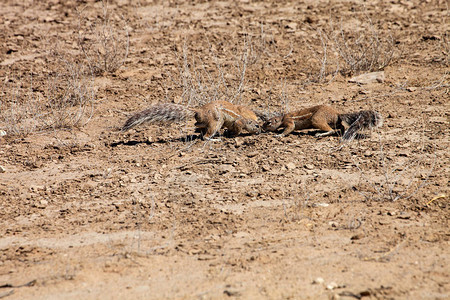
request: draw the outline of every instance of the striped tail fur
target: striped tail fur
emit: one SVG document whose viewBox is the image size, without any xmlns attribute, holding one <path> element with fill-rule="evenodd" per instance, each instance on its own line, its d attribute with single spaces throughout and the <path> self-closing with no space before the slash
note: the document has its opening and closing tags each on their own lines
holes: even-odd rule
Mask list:
<svg viewBox="0 0 450 300">
<path fill-rule="evenodd" d="M 350 141 L 354 139 L 357 135 L 358 131 L 366 129 L 372 129 L 380 127 L 383 125 L 383 118 L 380 113 L 370 110 L 364 110 L 359 112 L 344 114 L 340 114 L 339 117 L 340 119 L 350 125 L 348 129 L 343 133 L 342 140 L 346 141 Z"/>
<path fill-rule="evenodd" d="M 178 122 L 186 120 L 195 116 L 195 111 L 192 110 L 182 105 L 175 104 L 171 103 L 159 103 L 149 108 L 134 114 L 126 121 L 121 130 L 122 131 L 126 131 L 134 127 L 144 123 L 174 122 Z"/>
</svg>

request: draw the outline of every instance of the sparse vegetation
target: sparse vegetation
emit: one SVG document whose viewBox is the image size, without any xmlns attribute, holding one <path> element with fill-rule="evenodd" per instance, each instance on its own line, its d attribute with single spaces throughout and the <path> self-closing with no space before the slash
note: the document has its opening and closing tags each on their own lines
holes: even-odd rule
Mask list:
<svg viewBox="0 0 450 300">
<path fill-rule="evenodd" d="M 347 75 L 353 75 L 365 72 L 380 71 L 390 64 L 394 56 L 395 43 L 391 35 L 381 37 L 379 32 L 374 26 L 371 19 L 367 18 L 367 29 L 356 32 L 345 32 L 341 23 L 338 30 L 331 25 L 333 32 L 330 38 L 333 43 L 333 48 L 339 55 L 340 60 L 343 62 L 340 72 Z"/>
<path fill-rule="evenodd" d="M 11 78 L 3 85 L 2 92 L 2 98 L 7 100 L 1 102 L 0 121 L 0 127 L 9 135 L 26 135 L 46 130 L 52 130 L 64 128 L 70 128 L 83 126 L 89 121 L 92 116 L 94 111 L 95 95 L 92 78 L 86 76 L 82 66 L 74 62 L 65 61 L 61 61 L 61 69 L 50 74 L 45 78 L 38 78 L 44 84 L 36 88 L 33 84 L 36 75 L 30 74 L 29 79 L 25 78 Z"/>
<path fill-rule="evenodd" d="M 104 73 L 113 73 L 124 64 L 129 52 L 129 34 L 128 27 L 123 17 L 116 16 L 108 9 L 108 0 L 102 0 L 102 14 L 98 19 L 92 20 L 86 19 L 80 11 L 79 14 L 78 45 L 82 51 L 86 63 L 89 67 L 92 74 L 96 75 L 100 75 Z M 113 16 L 116 21 L 112 20 Z"/>
<path fill-rule="evenodd" d="M 307 42 L 305 42 L 315 60 L 316 64 L 309 73 L 310 79 L 316 82 L 325 82 L 333 80 L 335 76 L 338 72 L 345 76 L 356 75 L 365 72 L 381 71 L 390 64 L 395 57 L 396 46 L 392 36 L 383 34 L 376 28 L 371 19 L 367 17 L 358 28 L 344 29 L 342 23 L 342 19 L 337 26 L 331 20 L 326 27 L 316 29 L 316 46 L 315 48 Z"/>
<path fill-rule="evenodd" d="M 7 135 L 25 135 L 42 130 L 43 124 L 39 121 L 43 116 L 42 108 L 43 96 L 37 93 L 33 93 L 33 87 L 31 86 L 27 88 L 22 86 L 22 80 L 19 78 L 8 78 L 7 82 L 3 83 L 0 97 L 2 100 L 0 104 L 0 128 L 4 130 Z M 30 74 L 30 82 L 32 82 L 32 74 Z"/>
<path fill-rule="evenodd" d="M 85 125 L 93 116 L 96 90 L 93 84 L 93 75 L 115 72 L 124 62 L 129 52 L 129 36 L 126 24 L 120 26 L 111 20 L 111 13 L 108 7 L 108 2 L 104 0 L 102 4 L 102 14 L 98 22 L 88 21 L 79 11 L 78 42 L 82 57 L 75 56 L 57 42 L 47 42 L 47 56 L 47 60 L 52 62 L 51 66 L 52 70 L 46 75 L 42 74 L 36 75 L 31 72 L 29 77 L 8 78 L 2 85 L 2 99 L 0 117 L 0 128 L 4 129 L 8 135 L 24 135 L 45 130 L 78 127 Z M 39 87 L 33 83 L 39 78 Z"/>
<path fill-rule="evenodd" d="M 210 49 L 208 58 L 198 56 L 188 49 L 186 40 L 180 52 L 174 52 L 177 59 L 177 71 L 173 74 L 169 74 L 173 86 L 166 89 L 181 91 L 181 95 L 174 97 L 179 97 L 179 101 L 187 104 L 196 106 L 205 104 L 212 101 L 221 100 L 238 103 L 246 89 L 246 73 L 249 63 L 249 57 L 251 54 L 251 49 L 247 40 L 244 40 L 241 51 L 234 56 L 234 59 L 229 60 L 229 53 L 218 53 Z"/>
<path fill-rule="evenodd" d="M 61 128 L 79 127 L 84 125 L 90 120 L 94 113 L 95 95 L 95 88 L 91 77 L 84 75 L 86 73 L 83 69 L 83 66 L 74 62 L 64 61 L 65 71 L 61 74 L 57 74 L 48 80 L 45 95 L 48 101 L 45 106 L 49 112 L 48 118 L 44 120 L 48 128 L 56 129 Z"/>
<path fill-rule="evenodd" d="M 363 169 L 362 165 L 354 160 L 356 168 L 360 174 L 360 182 L 352 187 L 362 195 L 366 201 L 390 201 L 407 200 L 416 195 L 418 191 L 426 186 L 430 177 L 433 173 L 435 169 L 436 158 L 430 157 L 427 153 L 432 153 L 432 149 L 427 149 L 427 152 L 424 151 L 424 146 L 412 157 L 407 158 L 403 156 L 393 155 L 386 152 L 385 143 L 380 133 L 379 136 L 379 149 L 376 155 L 377 163 L 377 167 L 369 169 Z"/>
</svg>

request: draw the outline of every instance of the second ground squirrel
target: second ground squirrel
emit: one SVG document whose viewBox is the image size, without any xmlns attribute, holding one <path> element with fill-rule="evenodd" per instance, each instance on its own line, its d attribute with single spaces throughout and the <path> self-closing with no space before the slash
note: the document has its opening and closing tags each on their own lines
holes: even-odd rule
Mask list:
<svg viewBox="0 0 450 300">
<path fill-rule="evenodd" d="M 383 123 L 383 118 L 378 112 L 370 110 L 365 110 L 352 113 L 341 113 L 329 106 L 325 105 L 319 105 L 271 118 L 263 124 L 263 130 L 275 132 L 280 128 L 284 128 L 284 131 L 279 136 L 286 136 L 295 130 L 308 129 L 318 129 L 326 132 L 316 134 L 316 136 L 327 136 L 339 131 L 344 141 L 350 141 L 354 139 L 359 130 L 373 128 L 381 127 Z"/>
</svg>

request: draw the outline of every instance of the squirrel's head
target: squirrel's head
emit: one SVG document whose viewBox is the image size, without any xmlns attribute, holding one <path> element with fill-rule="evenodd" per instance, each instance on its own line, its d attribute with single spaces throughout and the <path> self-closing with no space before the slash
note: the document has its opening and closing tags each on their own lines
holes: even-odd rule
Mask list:
<svg viewBox="0 0 450 300">
<path fill-rule="evenodd" d="M 246 130 L 250 132 L 251 133 L 257 134 L 261 133 L 261 128 L 260 124 L 256 121 L 252 120 L 248 120 L 245 126 Z"/>
<path fill-rule="evenodd" d="M 268 120 L 264 123 L 262 128 L 263 128 L 264 131 L 275 131 L 280 127 L 282 122 L 283 116 L 277 116 Z"/>
</svg>

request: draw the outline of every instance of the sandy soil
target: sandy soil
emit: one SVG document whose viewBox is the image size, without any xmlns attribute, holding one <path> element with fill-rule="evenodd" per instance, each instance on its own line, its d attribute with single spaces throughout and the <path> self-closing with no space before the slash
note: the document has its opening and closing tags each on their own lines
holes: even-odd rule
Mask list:
<svg viewBox="0 0 450 300">
<path fill-rule="evenodd" d="M 78 128 L 31 131 L 27 134 L 12 134 L 4 117 L 0 126 L 6 133 L 0 140 L 0 222 L 0 298 L 13 299 L 369 299 L 450 299 L 449 236 L 449 13 L 446 1 L 212 1 L 116 1 L 108 5 L 111 23 L 123 41 L 128 27 L 129 55 L 119 69 L 95 75 L 92 83 L 96 93 L 95 110 L 90 122 Z M 238 95 L 230 100 L 261 110 L 297 109 L 317 104 L 329 104 L 344 112 L 376 108 L 386 118 L 383 127 L 341 147 L 339 136 L 317 138 L 313 129 L 280 138 L 271 133 L 225 137 L 213 143 L 196 138 L 193 124 L 144 125 L 125 133 L 116 132 L 130 114 L 157 102 L 172 101 L 194 106 L 202 102 L 186 92 L 210 88 L 221 76 L 226 84 L 220 88 L 222 95 Z M 21 88 L 46 95 L 44 85 L 61 64 L 54 52 L 83 60 L 78 41 L 79 34 L 92 41 L 85 28 L 102 17 L 102 2 L 89 1 L 21 1 L 5 0 L 0 3 L 0 79 L 2 83 L 2 115 L 12 102 L 25 103 L 27 94 L 12 95 Z M 318 28 L 325 32 L 333 25 L 355 35 L 377 33 L 381 41 L 392 41 L 393 59 L 384 70 L 384 80 L 367 84 L 349 83 L 352 71 L 320 76 L 320 56 L 324 49 Z M 328 51 L 330 63 L 337 53 L 330 40 Z M 186 78 L 196 79 L 192 83 L 181 82 Z M 210 73 L 213 79 L 199 77 Z"/>
</svg>

